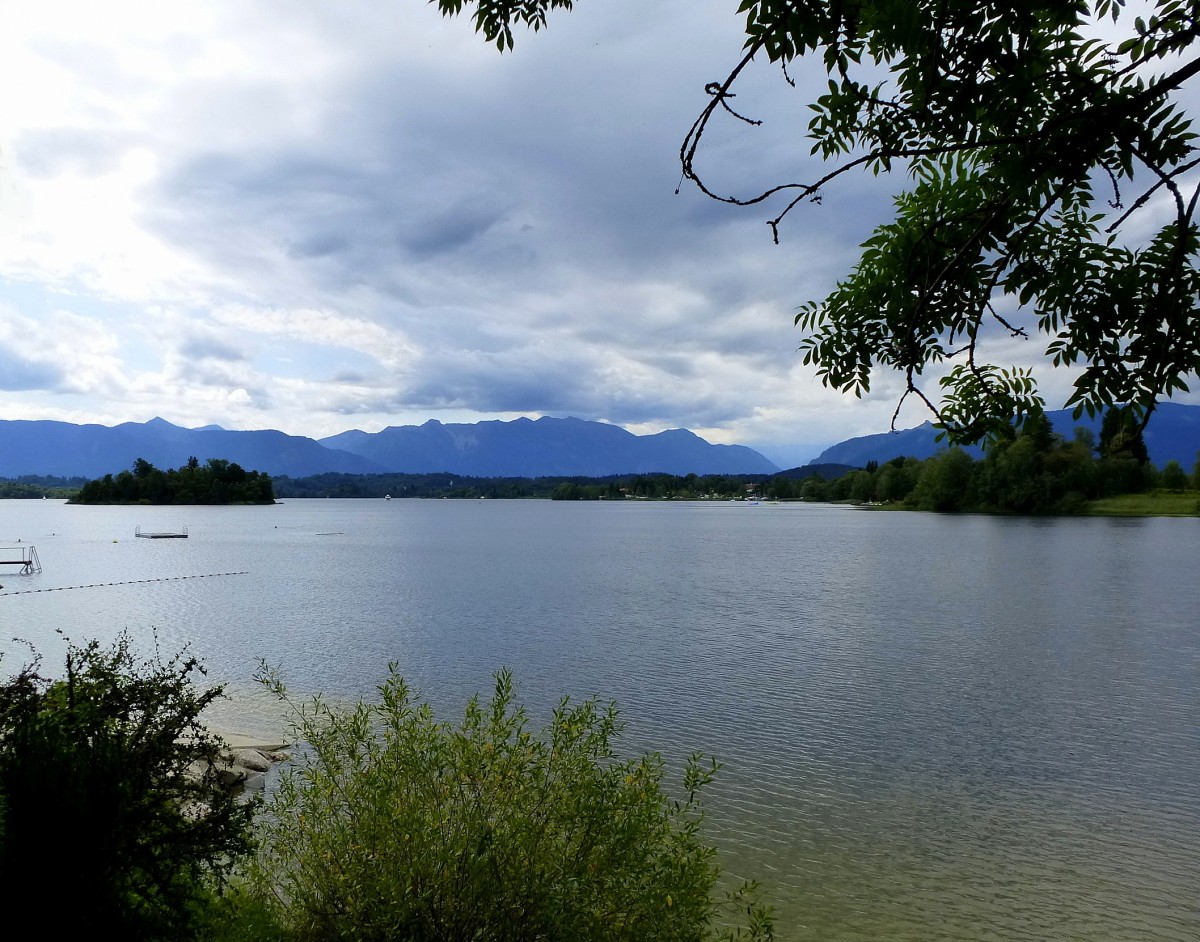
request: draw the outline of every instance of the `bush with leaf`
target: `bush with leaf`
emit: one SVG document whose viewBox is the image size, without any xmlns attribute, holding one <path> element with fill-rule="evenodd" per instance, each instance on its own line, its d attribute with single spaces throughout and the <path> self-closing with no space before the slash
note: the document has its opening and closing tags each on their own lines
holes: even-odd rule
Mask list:
<svg viewBox="0 0 1200 942">
<path fill-rule="evenodd" d="M 238 857 L 251 851 L 249 828 L 253 810 L 221 783 L 216 767 L 223 744 L 200 724 L 200 713 L 222 692 L 220 687 L 197 688 L 195 681 L 204 668 L 192 657 L 138 659 L 124 634 L 107 649 L 95 642 L 67 647 L 65 677 L 55 680 L 40 676 L 38 659 L 0 685 L 0 901 L 8 914 L 24 911 L 48 920 L 56 935 L 86 937 L 101 930 L 125 939 L 193 939 L 204 909 Z"/>
<path fill-rule="evenodd" d="M 511 675 L 499 672 L 490 704 L 471 698 L 460 725 L 436 721 L 429 704 L 418 703 L 393 666 L 377 701 L 338 710 L 320 698 L 293 706 L 296 738 L 305 744 L 279 782 L 260 824 L 264 834 L 252 881 L 259 899 L 272 906 L 281 927 L 297 940 L 575 940 L 634 940 L 771 939 L 771 922 L 751 883 L 723 893 L 715 850 L 701 839 L 701 793 L 718 767 L 695 756 L 687 763 L 678 800 L 664 791 L 664 763 L 657 754 L 621 759 L 613 747 L 621 726 L 615 706 L 562 700 L 543 732 L 532 732 L 525 709 L 515 704 Z M 262 678 L 286 701 L 288 694 L 276 674 Z"/>
</svg>

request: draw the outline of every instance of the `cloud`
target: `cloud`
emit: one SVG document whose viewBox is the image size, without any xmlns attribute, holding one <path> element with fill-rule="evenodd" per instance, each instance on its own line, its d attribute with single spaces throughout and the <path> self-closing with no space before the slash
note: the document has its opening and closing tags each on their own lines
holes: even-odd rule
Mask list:
<svg viewBox="0 0 1200 942">
<path fill-rule="evenodd" d="M 69 175 L 90 177 L 101 176 L 115 171 L 119 166 L 122 156 L 136 144 L 136 139 L 122 132 L 96 128 L 60 127 L 27 131 L 17 136 L 14 147 L 20 155 L 23 168 L 32 178 L 41 179 Z"/>
<path fill-rule="evenodd" d="M 62 369 L 53 364 L 32 359 L 0 345 L 0 390 L 9 391 L 54 390 L 65 385 L 66 376 Z"/>
<path fill-rule="evenodd" d="M 246 354 L 241 350 L 235 348 L 218 337 L 210 335 L 205 336 L 194 335 L 184 339 L 180 346 L 179 351 L 182 357 L 190 359 L 198 359 L 240 362 L 247 359 Z"/>
<path fill-rule="evenodd" d="M 59 309 L 47 318 L 36 318 L 22 314 L 0 303 L 0 387 L 11 391 L 88 394 L 103 398 L 121 395 L 126 385 L 120 362 L 118 341 L 108 328 L 97 320 Z"/>
<path fill-rule="evenodd" d="M 721 78 L 741 55 L 741 20 L 726 0 L 619 0 L 582 4 L 502 57 L 473 34 L 469 20 L 444 20 L 426 3 L 188 0 L 150 6 L 125 0 L 98 7 L 76 0 L 0 7 L 0 83 L 25 91 L 0 101 L 0 275 L 0 321 L 0 377 L 29 394 L 3 412 L 142 420 L 158 413 L 184 424 L 279 428 L 311 436 L 411 422 L 553 414 L 602 419 L 645 431 L 689 426 L 720 442 L 825 443 L 886 428 L 900 390 L 889 377 L 863 402 L 825 390 L 799 361 L 795 308 L 833 288 L 903 181 L 856 177 L 828 189 L 823 204 L 797 206 L 774 245 L 764 221 L 778 209 L 716 204 L 679 179 L 678 145 L 705 102 L 704 83 Z M 793 89 L 767 63 L 755 63 L 738 90 L 738 108 L 763 125 L 720 119 L 707 132 L 698 166 L 715 189 L 736 196 L 819 175 L 802 134 L 815 76 L 804 66 Z M 37 316 L 13 285 L 33 285 L 71 302 Z M 1029 347 L 999 351 L 1027 362 Z"/>
</svg>

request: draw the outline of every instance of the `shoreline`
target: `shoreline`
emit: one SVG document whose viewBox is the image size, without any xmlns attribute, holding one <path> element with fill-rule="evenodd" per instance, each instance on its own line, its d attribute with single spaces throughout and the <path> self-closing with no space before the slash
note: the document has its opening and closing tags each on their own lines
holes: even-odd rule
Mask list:
<svg viewBox="0 0 1200 942">
<path fill-rule="evenodd" d="M 220 758 L 215 768 L 224 786 L 238 792 L 243 800 L 249 800 L 264 790 L 268 777 L 276 767 L 288 761 L 291 757 L 292 744 L 280 741 L 282 737 L 273 738 L 225 731 L 210 725 L 206 731 L 219 739 L 221 746 Z"/>
<path fill-rule="evenodd" d="M 250 734 L 230 732 L 214 727 L 209 727 L 209 732 L 221 739 L 230 750 L 235 752 L 245 750 L 250 750 L 268 753 L 276 753 L 289 750 L 293 747 L 292 743 L 284 742 L 281 737 L 273 738 Z"/>
</svg>

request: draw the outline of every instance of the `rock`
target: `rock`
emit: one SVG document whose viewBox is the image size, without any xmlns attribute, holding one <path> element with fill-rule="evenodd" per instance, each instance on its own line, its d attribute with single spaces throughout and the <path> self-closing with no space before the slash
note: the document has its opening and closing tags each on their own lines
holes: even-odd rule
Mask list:
<svg viewBox="0 0 1200 942">
<path fill-rule="evenodd" d="M 224 751 L 215 765 L 216 776 L 223 787 L 237 791 L 247 798 L 264 789 L 266 774 L 274 764 L 287 760 L 291 756 L 288 752 L 277 749 L 266 750 L 247 746 L 239 746 Z M 189 774 L 198 778 L 204 774 L 206 767 L 204 763 L 196 762 L 190 767 Z"/>
<path fill-rule="evenodd" d="M 271 761 L 267 756 L 255 749 L 246 748 L 235 750 L 233 754 L 233 765 L 253 772 L 262 773 L 268 772 L 271 766 Z"/>
<path fill-rule="evenodd" d="M 217 779 L 223 787 L 230 789 L 240 789 L 247 777 L 246 772 L 229 767 L 225 768 L 218 768 L 216 771 Z"/>
</svg>

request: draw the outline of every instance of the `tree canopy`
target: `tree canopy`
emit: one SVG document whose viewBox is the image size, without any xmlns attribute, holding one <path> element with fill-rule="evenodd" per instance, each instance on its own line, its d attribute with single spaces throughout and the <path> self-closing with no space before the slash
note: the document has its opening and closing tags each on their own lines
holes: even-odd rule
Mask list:
<svg viewBox="0 0 1200 942">
<path fill-rule="evenodd" d="M 259 676 L 293 711 L 293 736 L 307 745 L 281 774 L 258 825 L 263 840 L 250 887 L 289 940 L 304 942 L 338 939 L 509 942 L 562 939 L 577 942 L 767 942 L 774 937 L 772 915 L 759 900 L 756 885 L 723 878 L 715 849 L 704 840 L 704 795 L 719 765 L 696 754 L 684 764 L 682 789 L 672 798 L 665 787 L 666 763 L 658 753 L 624 758 L 616 748 L 623 725 L 615 705 L 563 698 L 541 731 L 534 729 L 506 670 L 497 673 L 491 701 L 469 700 L 460 723 L 438 721 L 431 706 L 414 695 L 393 664 L 376 700 L 338 709 L 321 699 L 293 702 L 276 671 L 264 667 Z"/>
<path fill-rule="evenodd" d="M 195 457 L 190 457 L 185 467 L 163 471 L 139 456 L 131 469 L 85 483 L 70 503 L 84 504 L 272 504 L 276 500 L 270 475 L 256 471 L 247 471 L 238 464 L 224 459 L 210 458 L 202 466 Z"/>
<path fill-rule="evenodd" d="M 250 828 L 254 805 L 240 802 L 221 777 L 223 742 L 207 730 L 200 717 L 211 703 L 223 696 L 222 687 L 203 687 L 204 666 L 184 652 L 169 658 L 139 655 L 124 632 L 109 646 L 68 642 L 64 675 L 59 680 L 40 675 L 40 657 L 0 683 L 0 902 L 8 913 L 25 912 L 53 921 L 52 935 L 77 939 L 96 934 L 98 926 L 124 940 L 206 939 L 197 929 L 206 904 L 252 847 Z"/>
<path fill-rule="evenodd" d="M 904 174 L 909 182 L 894 198 L 894 213 L 862 244 L 860 260 L 827 297 L 802 303 L 797 314 L 803 357 L 827 386 L 862 396 L 880 367 L 901 372 L 909 395 L 923 399 L 957 440 L 974 441 L 1011 427 L 1044 404 L 1031 368 L 991 361 L 990 353 L 1010 338 L 1040 339 L 1053 366 L 1073 368 L 1074 388 L 1066 404 L 1089 414 L 1119 404 L 1142 426 L 1161 397 L 1183 391 L 1200 367 L 1198 240 L 1195 134 L 1178 94 L 1200 70 L 1193 46 L 1200 34 L 1200 10 L 1195 2 L 1157 0 L 1135 15 L 1122 0 L 984 0 L 972 4 L 921 0 L 742 0 L 746 37 L 743 54 L 724 80 L 707 85 L 709 100 L 681 144 L 682 173 L 713 199 L 742 206 L 772 206 L 769 224 L 776 242 L 791 211 L 857 172 Z M 828 82 L 797 89 L 813 96 L 807 137 L 827 168 L 817 179 L 782 183 L 760 192 L 731 197 L 709 185 L 697 165 L 706 131 L 717 118 L 758 124 L 732 105 L 737 79 L 755 57 L 779 64 L 788 80 L 800 59 L 820 60 Z M 502 49 L 513 47 L 512 24 L 545 25 L 547 10 L 572 7 L 570 0 L 477 0 L 475 27 Z M 461 13 L 465 0 L 436 0 L 445 15 Z M 927 388 L 933 374 L 942 391 Z"/>
</svg>

